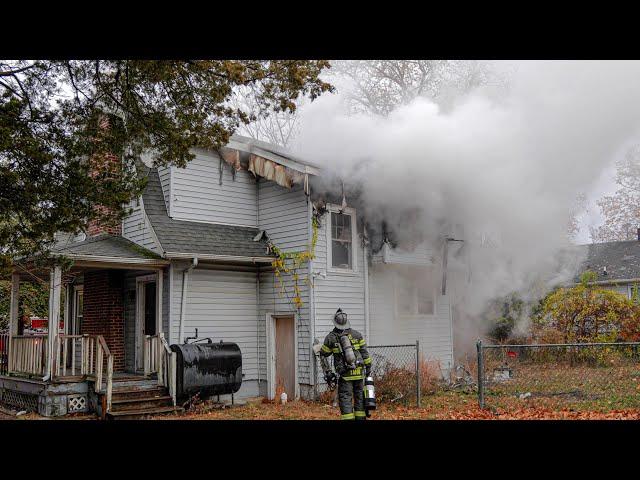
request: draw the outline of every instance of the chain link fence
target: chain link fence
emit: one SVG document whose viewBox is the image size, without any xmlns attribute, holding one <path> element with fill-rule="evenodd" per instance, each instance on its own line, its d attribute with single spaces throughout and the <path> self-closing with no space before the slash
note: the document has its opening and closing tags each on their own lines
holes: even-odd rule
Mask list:
<svg viewBox="0 0 640 480">
<path fill-rule="evenodd" d="M 518 408 L 532 406 L 560 410 L 564 409 L 606 411 L 640 407 L 640 343 L 604 343 L 517 345 L 485 345 L 480 340 L 477 344 L 478 374 L 478 400 L 481 408 Z"/>
<path fill-rule="evenodd" d="M 379 404 L 392 403 L 407 405 L 420 406 L 422 397 L 430 386 L 430 380 L 425 381 L 426 370 L 420 352 L 419 341 L 413 344 L 366 346 L 372 359 L 371 375 L 374 380 L 376 395 L 376 400 Z M 315 399 L 324 403 L 337 404 L 337 389 L 330 392 L 323 377 L 323 372 L 319 357 L 315 355 Z M 330 365 L 333 370 L 333 354 L 328 359 Z"/>
</svg>

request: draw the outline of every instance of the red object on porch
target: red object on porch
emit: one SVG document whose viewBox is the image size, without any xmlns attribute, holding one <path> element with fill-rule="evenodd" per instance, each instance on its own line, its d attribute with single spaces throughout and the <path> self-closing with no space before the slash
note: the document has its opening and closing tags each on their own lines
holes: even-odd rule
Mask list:
<svg viewBox="0 0 640 480">
<path fill-rule="evenodd" d="M 517 353 L 514 351 L 507 351 L 507 355 L 512 358 L 516 358 L 517 357 Z"/>
<path fill-rule="evenodd" d="M 35 317 L 30 319 L 31 325 L 30 329 L 48 329 L 48 318 Z M 60 331 L 63 331 L 64 327 L 64 321 L 62 318 L 59 323 L 59 327 Z"/>
<path fill-rule="evenodd" d="M 31 318 L 31 328 L 35 329 L 36 328 L 48 328 L 48 318 L 41 318 L 37 317 L 35 318 Z"/>
</svg>

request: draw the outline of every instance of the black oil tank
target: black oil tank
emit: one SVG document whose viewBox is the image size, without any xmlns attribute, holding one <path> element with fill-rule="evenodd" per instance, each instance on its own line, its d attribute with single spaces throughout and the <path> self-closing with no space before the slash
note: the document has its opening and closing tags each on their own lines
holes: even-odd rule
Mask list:
<svg viewBox="0 0 640 480">
<path fill-rule="evenodd" d="M 242 381 L 242 360 L 241 351 L 237 343 L 223 342 L 176 344 L 170 346 L 172 351 L 176 352 L 176 391 L 177 397 L 182 398 L 199 393 L 204 396 L 229 394 L 236 393 L 240 388 Z"/>
</svg>

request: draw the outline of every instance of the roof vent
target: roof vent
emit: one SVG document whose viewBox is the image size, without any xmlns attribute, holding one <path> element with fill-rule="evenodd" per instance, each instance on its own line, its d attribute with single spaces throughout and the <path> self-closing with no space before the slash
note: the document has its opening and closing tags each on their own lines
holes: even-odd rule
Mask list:
<svg viewBox="0 0 640 480">
<path fill-rule="evenodd" d="M 603 275 L 607 276 L 608 275 L 607 268 L 605 265 L 603 268 Z"/>
</svg>

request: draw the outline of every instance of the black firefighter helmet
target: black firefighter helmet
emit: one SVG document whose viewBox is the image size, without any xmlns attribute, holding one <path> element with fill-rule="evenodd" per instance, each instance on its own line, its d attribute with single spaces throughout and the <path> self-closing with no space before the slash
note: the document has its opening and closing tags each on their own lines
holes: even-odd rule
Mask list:
<svg viewBox="0 0 640 480">
<path fill-rule="evenodd" d="M 339 307 L 334 316 L 333 322 L 335 327 L 339 330 L 344 330 L 350 328 L 350 325 L 346 313 L 341 310 Z"/>
</svg>

